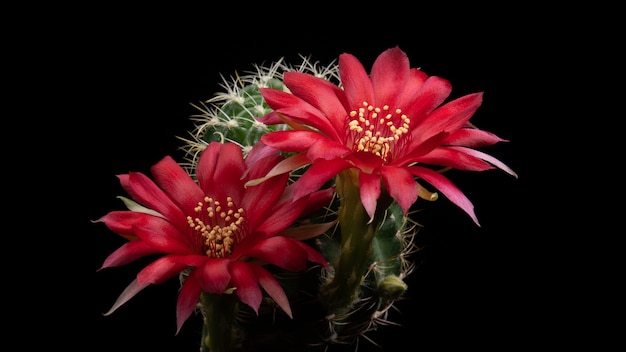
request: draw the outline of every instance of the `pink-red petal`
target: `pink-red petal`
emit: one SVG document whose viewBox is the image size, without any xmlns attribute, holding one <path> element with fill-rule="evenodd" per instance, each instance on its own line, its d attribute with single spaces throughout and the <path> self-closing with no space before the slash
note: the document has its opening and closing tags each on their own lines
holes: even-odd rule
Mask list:
<svg viewBox="0 0 626 352">
<path fill-rule="evenodd" d="M 344 53 L 339 56 L 338 64 L 339 73 L 345 93 L 347 98 L 348 106 L 346 110 L 352 110 L 362 106 L 362 103 L 365 101 L 371 104 L 375 104 L 375 97 L 374 88 L 367 72 L 360 61 L 352 54 Z"/>
<path fill-rule="evenodd" d="M 184 264 L 180 264 L 168 256 L 164 256 L 156 260 L 148 265 L 138 273 L 137 278 L 138 282 L 141 283 L 160 284 L 177 275 L 182 271 L 188 267 Z"/>
<path fill-rule="evenodd" d="M 436 109 L 425 118 L 414 131 L 418 131 L 418 133 L 412 133 L 413 143 L 419 143 L 443 131 L 452 133 L 464 126 L 467 121 L 471 118 L 482 102 L 483 93 L 473 93 L 456 99 Z"/>
<path fill-rule="evenodd" d="M 412 68 L 409 72 L 408 78 L 403 90 L 402 91 L 398 101 L 398 106 L 404 107 L 412 104 L 419 91 L 429 76 L 424 72 L 416 68 Z M 402 109 L 405 110 L 409 109 Z"/>
<path fill-rule="evenodd" d="M 282 231 L 292 224 L 296 220 L 300 218 L 308 200 L 305 196 L 294 201 L 288 200 L 277 204 L 271 208 L 271 212 L 268 213 L 268 217 L 263 220 L 258 226 L 256 230 L 264 235 L 264 237 L 272 236 Z"/>
<path fill-rule="evenodd" d="M 376 101 L 371 103 L 377 106 L 385 104 L 393 107 L 397 106 L 399 99 L 407 81 L 409 74 L 410 67 L 408 57 L 405 52 L 400 49 L 396 46 L 381 53 L 374 62 L 370 75 L 373 87 L 375 93 Z"/>
<path fill-rule="evenodd" d="M 255 264 L 251 263 L 250 268 L 258 279 L 258 281 L 261 286 L 282 310 L 291 318 L 293 317 L 288 298 L 283 289 L 273 275 L 272 275 L 260 266 Z"/>
<path fill-rule="evenodd" d="M 136 224 L 132 227 L 134 232 L 139 238 L 150 246 L 163 253 L 182 254 L 189 254 L 196 253 L 196 247 L 193 246 L 188 236 L 179 232 L 179 230 L 174 227 L 168 222 L 154 216 L 152 221 L 148 221 L 141 224 Z"/>
<path fill-rule="evenodd" d="M 138 239 L 133 230 L 134 224 L 142 223 L 146 221 L 144 218 L 154 216 L 148 214 L 131 211 L 112 211 L 95 221 L 98 222 L 102 222 L 112 231 L 120 235 L 128 240 Z"/>
<path fill-rule="evenodd" d="M 320 159 L 333 160 L 331 159 L 340 158 L 346 155 L 352 151 L 341 143 L 331 140 L 323 138 L 319 140 L 310 146 L 306 153 L 308 158 L 314 161 Z"/>
<path fill-rule="evenodd" d="M 500 142 L 508 142 L 508 140 L 503 139 L 490 132 L 474 128 L 461 128 L 447 137 L 441 144 L 450 145 L 463 146 L 473 148 L 483 147 L 493 145 Z"/>
<path fill-rule="evenodd" d="M 230 261 L 229 259 L 210 259 L 205 262 L 204 265 L 197 267 L 192 273 L 188 279 L 192 277 L 197 281 L 204 292 L 222 294 L 228 287 L 231 277 L 228 269 Z"/>
<path fill-rule="evenodd" d="M 282 174 L 287 173 L 311 163 L 310 159 L 308 159 L 305 153 L 299 153 L 286 158 L 278 163 L 263 177 L 255 179 L 251 179 L 243 186 L 248 187 L 256 185 L 274 176 Z"/>
<path fill-rule="evenodd" d="M 296 200 L 304 196 L 320 189 L 328 181 L 338 174 L 339 172 L 351 167 L 351 164 L 341 159 L 328 160 L 320 159 L 310 166 L 296 182 L 297 186 L 295 187 L 294 200 Z"/>
<path fill-rule="evenodd" d="M 328 81 L 312 75 L 299 72 L 286 72 L 284 75 L 284 84 L 288 87 L 292 94 L 296 95 L 322 112 L 329 120 L 335 128 L 335 134 L 331 137 L 336 139 L 343 134 L 344 122 L 347 113 L 344 106 L 345 100 L 343 92 L 340 88 Z"/>
<path fill-rule="evenodd" d="M 466 152 L 472 149 L 455 149 L 452 147 L 439 147 L 424 155 L 423 155 L 416 159 L 423 164 L 437 165 L 451 167 L 461 170 L 468 171 L 484 171 L 495 168 L 492 165 L 478 158 L 473 156 Z"/>
<path fill-rule="evenodd" d="M 251 307 L 257 314 L 262 300 L 262 293 L 258 283 L 257 277 L 250 267 L 248 263 L 240 261 L 234 261 L 230 263 L 231 282 L 231 286 L 235 287 L 235 295 L 244 303 Z"/>
<path fill-rule="evenodd" d="M 99 270 L 110 267 L 122 266 L 143 257 L 154 254 L 159 253 L 159 251 L 140 240 L 134 240 L 125 243 L 107 257 Z"/>
<path fill-rule="evenodd" d="M 174 223 L 179 228 L 186 226 L 185 216 L 177 204 L 160 188 L 144 174 L 136 172 L 130 172 L 129 174 L 118 176 L 123 187 L 126 191 L 133 199 L 151 209 L 156 211 Z"/>
<path fill-rule="evenodd" d="M 184 323 L 191 315 L 195 309 L 202 291 L 200 286 L 196 280 L 192 280 L 186 279 L 183 283 L 177 299 L 176 317 L 177 327 L 176 334 L 179 333 Z"/>
<path fill-rule="evenodd" d="M 466 154 L 486 161 L 500 169 L 517 178 L 518 177 L 517 173 L 508 166 L 498 159 L 481 151 L 475 150 L 469 148 L 457 147 L 450 147 L 450 149 L 454 149 L 462 152 Z"/>
<path fill-rule="evenodd" d="M 308 261 L 320 264 L 328 269 L 329 265 L 329 264 L 325 257 L 318 251 L 313 248 L 307 244 L 301 241 L 297 240 L 293 242 L 306 252 Z"/>
<path fill-rule="evenodd" d="M 247 255 L 275 265 L 286 270 L 293 271 L 301 271 L 306 269 L 306 262 L 308 255 L 300 246 L 295 243 L 299 241 L 281 236 L 275 236 L 261 241 L 247 252 Z"/>
<path fill-rule="evenodd" d="M 150 284 L 148 283 L 141 283 L 136 279 L 130 283 L 120 295 L 113 305 L 104 315 L 107 316 L 111 314 L 142 290 Z"/>
<path fill-rule="evenodd" d="M 263 143 L 286 152 L 298 152 L 307 150 L 310 146 L 320 140 L 326 140 L 328 139 L 318 132 L 313 131 L 291 130 L 287 130 L 285 131 L 277 131 L 263 135 L 262 140 Z"/>
<path fill-rule="evenodd" d="M 244 174 L 246 167 L 244 163 L 241 147 L 234 143 L 224 143 L 214 142 L 209 144 L 200 157 L 198 163 L 196 173 L 202 194 L 200 198 L 196 198 L 194 206 L 205 197 L 203 195 L 210 195 L 217 199 L 224 201 L 229 195 L 238 204 L 241 200 L 243 195 L 244 183 L 241 179 Z"/>
<path fill-rule="evenodd" d="M 249 232 L 256 231 L 258 227 L 266 221 L 268 217 L 275 215 L 272 208 L 279 200 L 288 182 L 289 174 L 284 173 L 272 177 L 256 185 L 248 186 L 241 203 L 242 208 L 248 211 L 243 215 L 246 217 L 247 227 Z"/>
<path fill-rule="evenodd" d="M 419 125 L 425 117 L 437 107 L 444 102 L 446 98 L 450 95 L 452 88 L 450 82 L 442 78 L 435 76 L 431 76 L 426 79 L 412 99 L 405 96 L 405 101 L 402 106 L 403 112 L 410 118 L 413 131 L 415 131 L 415 126 Z"/>
<path fill-rule="evenodd" d="M 321 223 L 317 223 L 301 225 L 290 227 L 280 233 L 281 236 L 293 238 L 301 241 L 310 239 L 318 236 L 336 226 L 337 223 L 333 221 L 334 222 Z"/>
<path fill-rule="evenodd" d="M 433 186 L 453 203 L 467 213 L 479 227 L 480 225 L 474 211 L 474 207 L 470 200 L 449 180 L 441 174 L 437 172 L 427 168 L 416 166 L 414 166 L 409 168 L 412 174 L 421 178 Z"/>
<path fill-rule="evenodd" d="M 389 194 L 401 207 L 405 213 L 407 213 L 412 204 L 418 199 L 418 190 L 416 182 L 411 173 L 405 167 L 383 166 L 381 170 L 382 179 Z"/>
<path fill-rule="evenodd" d="M 360 195 L 362 203 L 371 220 L 373 218 L 376 210 L 377 201 L 380 196 L 381 192 L 381 180 L 379 174 L 372 174 L 363 172 L 359 172 L 359 183 Z"/>
<path fill-rule="evenodd" d="M 289 93 L 269 88 L 261 88 L 260 91 L 269 106 L 273 108 L 275 113 L 282 114 L 286 117 L 292 119 L 297 122 L 313 127 L 330 137 L 337 138 L 337 132 L 335 128 L 326 116 L 322 112 L 298 97 Z"/>
<path fill-rule="evenodd" d="M 204 195 L 202 191 L 195 182 L 189 175 L 173 158 L 167 156 L 151 167 L 151 172 L 156 182 L 180 208 L 186 213 L 191 213 L 196 205 L 197 207 L 197 202 L 202 199 Z"/>
</svg>

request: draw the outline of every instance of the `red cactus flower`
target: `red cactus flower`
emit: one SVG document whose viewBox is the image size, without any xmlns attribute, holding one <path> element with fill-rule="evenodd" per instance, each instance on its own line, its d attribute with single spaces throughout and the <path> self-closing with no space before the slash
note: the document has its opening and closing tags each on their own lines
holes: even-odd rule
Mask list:
<svg viewBox="0 0 626 352">
<path fill-rule="evenodd" d="M 209 144 L 199 159 L 196 170 L 197 183 L 169 155 L 150 168 L 155 182 L 142 173 L 134 172 L 118 176 L 122 186 L 134 200 L 123 198 L 129 210 L 111 212 L 99 219 L 111 230 L 129 240 L 106 258 L 100 269 L 123 265 L 148 255 L 164 254 L 140 271 L 135 279 L 124 291 L 106 314 L 110 314 L 150 284 L 159 284 L 191 268 L 188 276 L 182 284 L 177 303 L 177 333 L 192 312 L 202 292 L 221 294 L 234 288 L 234 295 L 257 312 L 262 299 L 261 286 L 288 315 L 292 316 L 287 296 L 278 282 L 263 266 L 265 262 L 292 271 L 305 270 L 308 261 L 327 265 L 323 256 L 311 247 L 292 236 L 282 236 L 293 222 L 312 208 L 327 204 L 333 190 L 317 192 L 293 202 L 290 197 L 292 191 L 288 184 L 288 174 L 279 175 L 253 187 L 243 187 L 247 180 L 265 175 L 282 158 L 273 148 L 263 147 L 254 148 L 244 161 L 240 147 L 232 143 L 214 143 Z M 308 225 L 298 232 L 300 237 L 310 237 L 321 233 L 329 228 L 328 223 L 317 226 Z"/>
<path fill-rule="evenodd" d="M 352 55 L 345 53 L 339 56 L 338 66 L 342 88 L 311 74 L 296 72 L 285 72 L 284 83 L 290 92 L 267 88 L 261 89 L 262 96 L 274 111 L 259 120 L 267 124 L 286 123 L 295 129 L 268 133 L 260 141 L 281 150 L 297 153 L 275 167 L 267 176 L 272 176 L 312 164 L 297 182 L 295 199 L 315 190 L 343 170 L 353 168 L 359 169 L 359 184 L 362 203 L 371 218 L 374 214 L 381 191 L 381 183 L 389 194 L 406 211 L 417 200 L 421 185 L 415 181 L 415 177 L 429 183 L 467 213 L 478 224 L 471 201 L 450 181 L 432 166 L 443 166 L 462 170 L 481 171 L 497 167 L 516 177 L 515 172 L 495 158 L 473 148 L 506 141 L 491 133 L 478 129 L 468 122 L 482 102 L 482 93 L 470 94 L 441 105 L 451 92 L 451 85 L 447 80 L 434 76 L 429 76 L 419 69 L 411 68 L 406 53 L 396 47 L 384 51 L 375 61 L 369 76 L 360 62 Z"/>
</svg>

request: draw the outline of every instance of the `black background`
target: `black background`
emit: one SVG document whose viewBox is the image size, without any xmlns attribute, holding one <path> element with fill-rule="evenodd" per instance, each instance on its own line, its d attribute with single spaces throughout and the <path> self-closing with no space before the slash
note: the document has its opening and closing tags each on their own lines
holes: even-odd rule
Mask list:
<svg viewBox="0 0 626 352">
<path fill-rule="evenodd" d="M 308 10 L 309 19 L 257 9 L 242 16 L 237 9 L 221 10 L 181 6 L 140 10 L 89 11 L 72 33 L 89 28 L 85 40 L 77 40 L 71 70 L 77 73 L 75 98 L 81 102 L 78 117 L 81 141 L 67 140 L 66 144 L 80 143 L 82 149 L 68 148 L 68 156 L 80 174 L 75 178 L 73 228 L 80 228 L 80 280 L 73 282 L 79 288 L 71 293 L 72 310 L 88 315 L 74 327 L 82 330 L 81 341 L 89 341 L 89 351 L 196 351 L 201 321 L 192 317 L 175 337 L 175 308 L 178 284 L 175 280 L 145 289 L 108 318 L 102 315 L 146 262 L 96 272 L 106 257 L 124 241 L 93 220 L 123 206 L 116 196 L 124 194 L 115 175 L 132 171 L 150 172 L 148 168 L 167 154 L 180 158 L 181 137 L 194 126 L 189 117 L 197 111 L 190 104 L 206 100 L 222 89 L 220 76 L 253 69 L 253 64 L 270 63 L 282 57 L 289 63 L 300 63 L 298 54 L 309 55 L 322 64 L 328 64 L 344 51 L 356 55 L 368 70 L 379 52 L 397 45 L 408 54 L 412 66 L 449 80 L 453 87 L 451 98 L 484 90 L 484 102 L 471 121 L 479 127 L 511 141 L 483 150 L 502 160 L 519 174 L 519 180 L 497 169 L 481 173 L 450 172 L 450 177 L 474 203 L 481 228 L 444 198 L 434 203 L 418 202 L 416 208 L 424 207 L 417 219 L 425 227 L 417 236 L 424 249 L 415 255 L 417 267 L 407 279 L 409 289 L 389 318 L 401 326 L 384 326 L 369 336 L 383 347 L 379 349 L 363 339 L 359 351 L 395 350 L 409 346 L 408 350 L 439 350 L 454 347 L 506 350 L 522 347 L 533 347 L 556 336 L 551 326 L 563 318 L 561 304 L 552 288 L 562 278 L 550 274 L 558 270 L 545 264 L 546 224 L 543 220 L 553 209 L 538 189 L 540 173 L 545 184 L 551 176 L 541 172 L 550 152 L 537 153 L 537 146 L 548 132 L 535 126 L 546 125 L 546 111 L 539 106 L 549 98 L 538 78 L 560 67 L 560 61 L 549 53 L 564 41 L 556 41 L 558 33 L 536 33 L 543 28 L 545 16 L 533 14 L 530 18 L 504 11 L 496 17 L 479 10 L 471 14 L 459 10 L 453 20 L 443 7 L 407 15 L 398 9 L 338 16 L 327 9 Z M 59 338 L 74 340 L 70 333 Z"/>
</svg>

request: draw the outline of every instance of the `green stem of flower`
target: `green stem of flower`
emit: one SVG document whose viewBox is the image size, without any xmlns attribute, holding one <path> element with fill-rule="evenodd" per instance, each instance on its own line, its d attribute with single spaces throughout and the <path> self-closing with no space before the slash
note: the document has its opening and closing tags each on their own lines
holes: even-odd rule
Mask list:
<svg viewBox="0 0 626 352">
<path fill-rule="evenodd" d="M 322 287 L 320 293 L 321 301 L 328 304 L 329 314 L 340 314 L 346 312 L 359 297 L 360 287 L 370 265 L 372 250 L 372 242 L 380 225 L 384 218 L 385 209 L 391 204 L 390 198 L 384 193 L 379 200 L 376 213 L 373 220 L 371 221 L 361 202 L 357 170 L 349 169 L 338 174 L 335 181 L 336 189 L 341 203 L 338 212 L 338 220 L 340 225 L 341 237 L 340 252 L 338 260 L 334 265 L 334 275 Z"/>
<path fill-rule="evenodd" d="M 201 347 L 201 352 L 228 352 L 235 351 L 239 348 L 238 333 L 236 320 L 237 310 L 237 300 L 235 296 L 231 294 L 226 294 L 218 295 L 216 294 L 202 293 L 200 298 L 203 312 L 204 321 L 202 334 Z"/>
</svg>

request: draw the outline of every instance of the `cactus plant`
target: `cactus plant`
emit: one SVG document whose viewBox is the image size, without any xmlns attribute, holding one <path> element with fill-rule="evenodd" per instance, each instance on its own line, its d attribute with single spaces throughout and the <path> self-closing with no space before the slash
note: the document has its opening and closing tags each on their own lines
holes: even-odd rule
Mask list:
<svg viewBox="0 0 626 352">
<path fill-rule="evenodd" d="M 389 324 L 389 310 L 408 288 L 404 280 L 414 268 L 409 256 L 417 249 L 414 238 L 419 227 L 388 195 L 381 198 L 373 221 L 369 221 L 360 199 L 354 173 L 347 169 L 335 178 L 336 196 L 325 209 L 309 216 L 308 221 L 321 223 L 336 220 L 339 225 L 322 236 L 309 240 L 310 244 L 318 248 L 330 264 L 329 270 L 313 265 L 304 273 L 285 272 L 275 268 L 274 273 L 287 292 L 294 312 L 293 321 L 276 314 L 276 305 L 268 296 L 263 302 L 257 316 L 249 307 L 240 304 L 230 295 L 221 295 L 219 307 L 214 301 L 203 301 L 198 304 L 205 316 L 205 330 L 202 342 L 203 351 L 210 351 L 208 340 L 212 338 L 210 331 L 231 336 L 229 350 L 250 350 L 264 347 L 276 350 L 316 350 L 325 351 L 335 345 L 354 344 L 363 338 L 370 340 L 368 334 L 382 324 Z M 222 76 L 224 91 L 195 106 L 200 112 L 192 117 L 196 125 L 190 136 L 182 137 L 187 158 L 186 166 L 189 173 L 193 174 L 197 161 L 197 154 L 213 141 L 230 141 L 238 143 L 246 153 L 266 132 L 291 129 L 287 124 L 265 125 L 257 120 L 271 111 L 258 89 L 267 87 L 288 91 L 282 81 L 284 72 L 293 71 L 307 73 L 341 85 L 336 65 L 332 62 L 325 67 L 301 55 L 302 63 L 293 67 L 280 60 L 267 67 L 256 65 L 255 70 L 226 79 Z M 227 324 L 212 321 L 210 316 L 215 309 L 226 310 L 236 320 Z M 295 180 L 302 173 L 302 169 L 291 172 Z M 428 194 L 430 200 L 436 199 L 436 193 Z M 210 328 L 216 324 L 220 325 L 221 329 Z"/>
<path fill-rule="evenodd" d="M 123 198 L 128 211 L 112 211 L 97 220 L 129 241 L 105 258 L 102 269 L 126 264 L 151 254 L 163 254 L 139 272 L 105 315 L 111 314 L 148 285 L 157 284 L 178 275 L 181 285 L 177 303 L 177 332 L 195 310 L 204 318 L 200 350 L 204 352 L 258 351 L 328 351 L 347 346 L 356 351 L 363 340 L 371 341 L 371 331 L 393 322 L 388 312 L 408 289 L 405 279 L 414 270 L 410 255 L 420 249 L 414 244 L 420 225 L 413 220 L 411 210 L 417 200 L 436 201 L 439 193 L 429 191 L 424 182 L 435 188 L 479 225 L 472 202 L 443 173 L 450 169 L 482 171 L 498 168 L 517 178 L 517 173 L 499 160 L 475 148 L 507 141 L 477 127 L 469 121 L 482 102 L 482 92 L 465 95 L 442 105 L 451 92 L 451 85 L 444 79 L 410 67 L 407 54 L 395 46 L 378 55 L 369 74 L 357 58 L 347 53 L 340 54 L 337 65 L 322 66 L 301 55 L 302 63 L 293 67 L 280 61 L 223 80 L 224 91 L 194 106 L 200 111 L 192 117 L 196 127 L 182 141 L 186 159 L 180 164 L 168 155 L 151 168 L 154 180 L 137 171 L 117 176 L 132 199 Z"/>
</svg>

